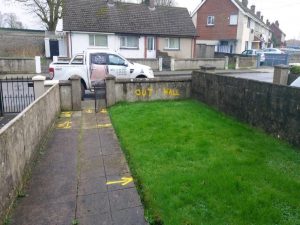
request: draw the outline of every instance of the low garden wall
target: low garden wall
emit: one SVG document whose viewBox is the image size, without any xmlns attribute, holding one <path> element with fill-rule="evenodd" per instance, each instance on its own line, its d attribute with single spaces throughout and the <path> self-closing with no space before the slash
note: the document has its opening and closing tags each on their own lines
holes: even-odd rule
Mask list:
<svg viewBox="0 0 300 225">
<path fill-rule="evenodd" d="M 218 58 L 204 59 L 206 58 L 201 59 L 197 58 L 199 59 L 172 59 L 171 64 L 171 69 L 172 71 L 185 70 L 199 70 L 201 66 L 207 65 L 211 65 L 215 67 L 218 69 L 224 70 L 226 67 L 226 62 L 225 58 Z"/>
<path fill-rule="evenodd" d="M 257 66 L 257 57 L 255 56 L 247 56 L 249 57 L 238 56 L 236 60 L 236 69 L 254 68 L 258 67 Z"/>
<path fill-rule="evenodd" d="M 2 128 L 0 130 L 0 178 L 0 218 L 3 217 L 6 211 L 9 207 L 16 194 L 17 190 L 22 186 L 23 175 L 30 164 L 35 151 L 39 146 L 41 141 L 45 136 L 49 128 L 53 123 L 60 110 L 60 98 L 59 85 L 55 84 L 49 90 L 36 100 L 16 117 Z"/>
<path fill-rule="evenodd" d="M 159 59 L 127 59 L 131 62 L 142 64 L 148 66 L 152 68 L 152 70 L 157 71 L 159 70 Z"/>
<path fill-rule="evenodd" d="M 0 73 L 11 73 L 9 74 L 18 73 L 35 73 L 35 59 L 33 58 L 6 58 L 0 57 Z"/>
<path fill-rule="evenodd" d="M 223 112 L 235 117 L 240 120 L 248 123 L 254 126 L 259 127 L 272 134 L 276 137 L 284 139 L 297 146 L 300 146 L 300 88 L 296 88 L 292 87 L 238 78 L 229 77 L 210 73 L 205 73 L 198 71 L 194 71 L 192 75 L 192 96 L 197 99 Z"/>
<path fill-rule="evenodd" d="M 116 80 L 113 76 L 107 77 L 107 100 L 109 106 L 113 105 L 118 102 L 125 101 L 131 102 L 140 101 L 163 100 L 181 99 L 185 99 L 190 98 L 191 88 L 191 78 L 176 78 L 170 79 L 166 78 L 144 79 L 128 79 Z"/>
</svg>

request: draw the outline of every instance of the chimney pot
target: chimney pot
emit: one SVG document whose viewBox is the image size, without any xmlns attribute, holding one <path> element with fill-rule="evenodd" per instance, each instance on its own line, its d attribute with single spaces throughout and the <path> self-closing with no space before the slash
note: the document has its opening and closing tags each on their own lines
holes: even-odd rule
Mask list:
<svg viewBox="0 0 300 225">
<path fill-rule="evenodd" d="M 257 16 L 258 17 L 260 18 L 261 16 L 261 12 L 259 11 L 258 10 L 256 14 Z"/>
<path fill-rule="evenodd" d="M 275 22 L 275 24 L 278 28 L 279 27 L 279 23 L 277 19 Z"/>
<path fill-rule="evenodd" d="M 255 5 L 251 5 L 251 10 L 254 14 L 255 12 L 256 5 L 255 7 Z"/>
<path fill-rule="evenodd" d="M 265 16 L 261 16 L 261 20 L 263 21 L 264 17 Z"/>
<path fill-rule="evenodd" d="M 248 0 L 242 0 L 242 4 L 246 7 L 248 6 Z"/>
<path fill-rule="evenodd" d="M 149 9 L 151 10 L 155 10 L 155 5 L 154 0 L 149 0 Z"/>
</svg>

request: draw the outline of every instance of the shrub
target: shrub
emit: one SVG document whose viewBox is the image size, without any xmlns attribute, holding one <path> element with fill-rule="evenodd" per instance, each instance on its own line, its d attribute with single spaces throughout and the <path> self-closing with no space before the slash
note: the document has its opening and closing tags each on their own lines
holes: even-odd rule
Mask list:
<svg viewBox="0 0 300 225">
<path fill-rule="evenodd" d="M 290 71 L 292 74 L 300 74 L 300 66 L 292 66 L 292 67 Z"/>
</svg>

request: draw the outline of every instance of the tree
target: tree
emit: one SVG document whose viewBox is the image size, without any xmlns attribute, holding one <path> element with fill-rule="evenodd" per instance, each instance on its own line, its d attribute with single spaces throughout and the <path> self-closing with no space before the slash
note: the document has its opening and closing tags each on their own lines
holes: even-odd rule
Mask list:
<svg viewBox="0 0 300 225">
<path fill-rule="evenodd" d="M 11 28 L 19 29 L 23 29 L 24 27 L 22 23 L 22 22 L 19 21 L 16 15 L 17 14 L 11 13 L 6 13 L 2 14 L 0 11 L 0 27 Z"/>
<path fill-rule="evenodd" d="M 61 19 L 62 15 L 62 10 L 63 0 L 14 0 L 17 2 L 23 3 L 29 12 L 35 14 L 43 23 L 46 27 L 47 30 L 51 31 L 55 31 L 57 26 L 58 20 Z"/>
</svg>

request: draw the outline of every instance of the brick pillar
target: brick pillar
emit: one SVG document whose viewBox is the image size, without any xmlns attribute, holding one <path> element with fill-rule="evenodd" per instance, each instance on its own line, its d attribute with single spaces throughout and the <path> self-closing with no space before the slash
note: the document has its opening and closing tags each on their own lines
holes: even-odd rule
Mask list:
<svg viewBox="0 0 300 225">
<path fill-rule="evenodd" d="M 278 66 L 274 66 L 274 71 L 273 82 L 274 84 L 287 85 L 288 81 L 289 67 L 290 66 L 284 65 L 276 65 Z"/>
</svg>

